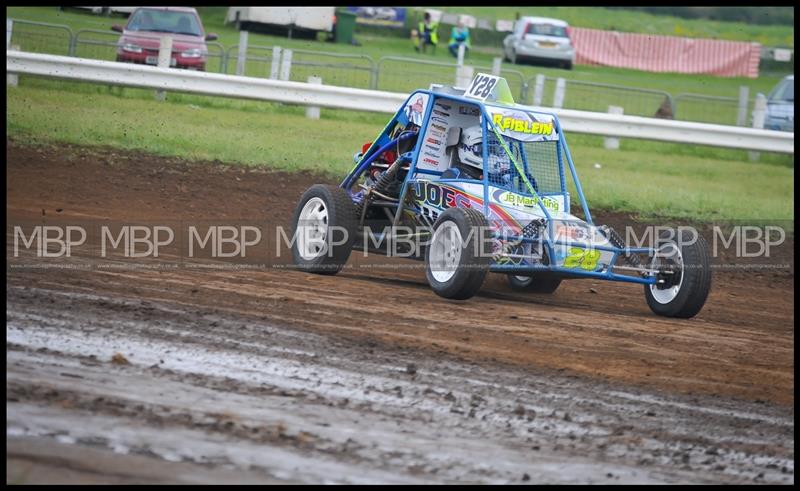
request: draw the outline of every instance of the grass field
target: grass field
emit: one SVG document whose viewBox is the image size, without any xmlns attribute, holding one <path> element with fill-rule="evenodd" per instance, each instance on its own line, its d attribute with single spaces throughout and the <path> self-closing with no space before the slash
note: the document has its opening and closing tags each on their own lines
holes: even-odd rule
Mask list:
<svg viewBox="0 0 800 491">
<path fill-rule="evenodd" d="M 7 135 L 33 144 L 61 142 L 138 149 L 159 154 L 293 170 L 306 169 L 340 177 L 352 166 L 352 155 L 382 128 L 388 116 L 323 109 L 321 121 L 305 119 L 303 108 L 269 103 L 172 94 L 162 104 L 153 100 L 151 90 L 119 89 L 22 77 L 19 87 L 9 90 L 7 97 Z M 761 163 L 746 162 L 745 152 L 624 140 L 620 151 L 604 150 L 599 136 L 567 135 L 571 149 L 590 207 L 640 213 L 644 216 L 666 216 L 705 220 L 742 219 L 793 219 L 793 157 L 763 154 Z"/>
<path fill-rule="evenodd" d="M 748 86 L 752 98 L 757 92 L 768 93 L 781 78 L 777 75 L 762 76 L 756 79 L 742 78 L 724 78 L 705 75 L 661 74 L 607 67 L 577 66 L 572 70 L 504 63 L 504 68 L 516 70 L 522 73 L 524 79 L 529 80 L 541 73 L 549 77 L 562 77 L 572 80 L 620 85 L 665 91 L 671 94 L 690 93 L 726 97 L 738 97 L 740 86 Z M 383 56 L 400 56 L 417 59 L 453 63 L 453 59 L 446 49 L 439 49 L 435 55 L 422 55 L 414 52 L 410 41 L 403 38 L 359 35 L 357 30 L 357 37 L 362 46 L 354 46 L 315 41 L 301 40 L 251 33 L 250 44 L 270 47 L 274 45 L 294 49 L 365 55 L 377 60 Z M 100 16 L 73 9 L 62 11 L 55 7 L 7 7 L 7 17 L 69 25 L 75 32 L 79 29 L 96 29 L 108 32 L 108 36 L 96 36 L 112 44 L 117 39 L 109 27 L 115 23 L 125 23 L 125 18 Z M 452 68 L 427 68 L 423 70 L 397 65 L 394 70 L 384 67 L 379 88 L 383 90 L 409 90 L 428 83 L 445 81 L 452 84 Z M 217 33 L 221 44 L 228 48 L 238 43 L 240 34 L 230 25 L 224 25 L 225 7 L 200 7 L 200 12 L 207 31 Z M 323 82 L 343 85 L 332 78 L 345 76 L 355 86 L 365 86 L 369 76 L 357 70 L 351 70 L 345 75 L 329 70 L 322 72 Z M 79 56 L 114 60 L 115 53 L 112 46 L 79 46 Z M 495 52 L 486 53 L 476 52 L 470 54 L 469 63 L 476 66 L 491 67 L 493 57 L 501 55 L 499 45 Z M 38 46 L 45 42 L 32 35 L 28 46 L 22 46 L 23 50 L 53 52 L 53 43 L 65 43 L 54 37 L 47 46 Z M 250 62 L 247 75 L 266 76 L 269 68 L 266 63 Z M 569 8 L 586 16 L 597 15 L 601 17 L 610 11 L 600 8 Z M 293 79 L 304 80 L 310 74 L 300 69 L 293 71 Z M 219 70 L 219 60 L 209 60 L 209 71 Z M 235 63 L 229 63 L 228 72 L 233 72 Z M 775 26 L 755 26 L 760 30 Z M 513 90 L 516 82 L 509 78 Z M 650 14 L 636 13 L 645 17 Z M 526 7 L 525 12 L 535 7 Z M 481 8 L 469 7 L 464 10 Z"/>
</svg>

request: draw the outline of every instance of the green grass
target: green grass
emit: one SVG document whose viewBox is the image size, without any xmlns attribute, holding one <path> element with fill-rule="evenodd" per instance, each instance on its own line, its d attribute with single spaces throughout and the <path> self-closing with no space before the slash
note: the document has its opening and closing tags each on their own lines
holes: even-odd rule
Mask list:
<svg viewBox="0 0 800 491">
<path fill-rule="evenodd" d="M 505 74 L 517 98 L 522 80 L 528 81 L 540 73 L 552 78 L 561 77 L 571 80 L 611 84 L 665 91 L 673 95 L 689 93 L 738 98 L 739 86 L 749 86 L 752 99 L 757 92 L 768 93 L 782 77 L 776 74 L 765 75 L 756 79 L 715 77 L 710 75 L 662 74 L 608 67 L 578 66 L 571 70 L 505 63 L 503 68 L 520 72 L 523 78 L 511 73 Z M 354 46 L 317 41 L 301 40 L 250 33 L 250 46 L 279 46 L 292 49 L 344 54 L 365 55 L 376 61 L 383 56 L 398 56 L 453 64 L 454 60 L 443 45 L 435 54 L 415 54 L 410 40 L 396 37 L 359 34 L 357 28 L 356 35 L 362 46 Z M 55 7 L 7 7 L 7 17 L 69 25 L 75 32 L 79 29 L 98 29 L 109 33 L 89 37 L 114 43 L 117 35 L 109 30 L 111 25 L 125 23 L 125 18 L 117 16 L 105 17 L 74 9 L 62 11 Z M 453 83 L 453 68 L 405 65 L 396 62 L 382 65 L 378 89 L 394 91 L 409 91 L 433 83 Z M 302 67 L 297 63 L 325 58 L 297 53 L 294 58 L 296 62 L 291 79 L 305 81 L 310 74 L 320 75 L 326 84 L 368 87 L 367 62 L 352 60 L 352 70 Z M 239 34 L 232 25 L 224 25 L 225 7 L 200 7 L 199 11 L 207 31 L 217 33 L 221 44 L 228 49 L 239 42 Z M 33 34 L 31 28 L 19 25 L 30 36 L 18 38 L 23 50 L 56 53 L 65 42 L 57 35 L 44 40 Z M 94 46 L 82 44 L 78 46 L 78 56 L 112 60 L 116 56 L 112 46 Z M 490 68 L 493 58 L 501 53 L 498 45 L 488 52 L 473 51 L 468 58 L 468 64 Z M 569 92 L 566 99 L 567 107 L 581 109 L 584 101 L 608 100 L 609 94 L 596 89 L 581 95 L 582 99 L 573 105 Z M 608 10 L 600 8 L 559 7 L 546 10 L 556 17 L 562 8 L 577 12 L 586 17 L 607 15 Z M 269 62 L 249 61 L 246 75 L 265 77 L 269 72 Z M 701 116 L 722 111 L 718 106 L 696 106 L 702 108 L 689 113 Z M 468 7 L 457 11 L 494 12 L 504 8 Z M 208 71 L 220 71 L 219 58 L 209 60 Z M 732 117 L 728 110 L 723 118 L 731 124 L 735 123 L 735 110 Z M 228 62 L 228 73 L 234 73 L 235 62 Z M 552 87 L 548 84 L 545 96 L 552 98 Z M 623 18 L 631 12 L 622 11 L 613 13 Z M 253 54 L 264 56 L 270 52 L 252 50 Z M 526 104 L 532 101 L 532 87 L 528 92 Z M 535 7 L 524 7 L 521 12 L 537 11 Z M 633 109 L 625 112 L 636 115 L 645 112 Z M 634 13 L 640 16 L 650 16 L 644 13 Z M 762 29 L 775 26 L 755 26 Z M 516 9 L 510 8 L 511 18 Z M 792 26 L 783 26 L 792 32 Z"/>
<path fill-rule="evenodd" d="M 321 121 L 305 119 L 304 108 L 273 103 L 234 100 L 169 93 L 167 103 L 153 101 L 153 91 L 133 89 L 110 89 L 106 87 L 22 77 L 19 87 L 9 90 L 7 97 L 7 135 L 36 143 L 65 142 L 86 145 L 100 145 L 139 150 L 191 159 L 214 160 L 293 171 L 306 169 L 341 178 L 352 166 L 352 157 L 365 141 L 370 141 L 385 124 L 388 115 L 323 109 Z M 645 216 L 664 216 L 703 220 L 744 219 L 793 219 L 793 157 L 763 154 L 761 163 L 748 163 L 745 152 L 694 146 L 623 140 L 621 151 L 604 150 L 601 138 L 584 135 L 567 135 L 571 149 L 590 207 L 640 213 Z"/>
<path fill-rule="evenodd" d="M 535 7 L 528 6 L 512 7 L 448 7 L 431 7 L 458 14 L 466 14 L 490 20 L 493 24 L 496 19 L 515 20 L 517 12 L 522 16 L 541 16 L 561 19 L 576 27 L 638 33 L 698 38 L 712 38 L 736 41 L 754 41 L 766 46 L 778 46 L 793 47 L 794 43 L 793 25 L 761 25 L 738 22 L 726 22 L 690 19 L 625 10 L 615 10 L 598 7 L 555 7 L 551 6 Z"/>
</svg>

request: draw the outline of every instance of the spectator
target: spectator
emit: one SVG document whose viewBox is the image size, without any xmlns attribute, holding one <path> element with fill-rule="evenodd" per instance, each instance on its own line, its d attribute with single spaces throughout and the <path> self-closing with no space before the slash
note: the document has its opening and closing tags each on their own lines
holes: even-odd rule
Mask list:
<svg viewBox="0 0 800 491">
<path fill-rule="evenodd" d="M 425 53 L 427 44 L 433 46 L 433 54 L 435 54 L 435 49 L 438 42 L 438 35 L 437 31 L 438 27 L 438 23 L 432 21 L 430 13 L 426 12 L 424 15 L 424 21 L 419 23 L 419 31 L 412 31 L 412 35 L 415 45 L 415 51 Z"/>
<path fill-rule="evenodd" d="M 465 56 L 470 47 L 469 30 L 464 23 L 463 19 L 459 19 L 458 25 L 452 28 L 451 35 L 449 42 L 449 51 L 454 57 L 458 57 L 458 47 L 463 44 L 465 47 Z"/>
</svg>

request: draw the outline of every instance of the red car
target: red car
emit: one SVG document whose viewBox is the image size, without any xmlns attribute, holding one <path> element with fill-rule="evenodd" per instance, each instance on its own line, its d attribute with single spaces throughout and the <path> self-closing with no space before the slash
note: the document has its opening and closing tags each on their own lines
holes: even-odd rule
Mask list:
<svg viewBox="0 0 800 491">
<path fill-rule="evenodd" d="M 142 64 L 157 65 L 160 43 L 163 36 L 170 35 L 174 39 L 170 66 L 180 68 L 196 70 L 205 70 L 208 51 L 206 41 L 216 40 L 218 35 L 211 33 L 206 35 L 200 18 L 195 8 L 185 7 L 139 7 L 131 14 L 125 27 L 114 25 L 111 29 L 122 34 L 117 44 L 117 61 Z"/>
</svg>

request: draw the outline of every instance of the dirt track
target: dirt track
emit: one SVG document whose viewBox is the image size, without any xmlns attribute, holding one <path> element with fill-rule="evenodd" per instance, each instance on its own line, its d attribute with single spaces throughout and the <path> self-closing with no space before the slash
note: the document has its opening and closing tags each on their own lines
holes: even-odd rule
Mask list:
<svg viewBox="0 0 800 491">
<path fill-rule="evenodd" d="M 191 482 L 336 482 L 363 481 L 524 482 L 589 482 L 793 482 L 793 252 L 790 244 L 779 259 L 792 262 L 789 271 L 715 273 L 711 296 L 701 314 L 688 321 L 655 317 L 646 306 L 640 286 L 586 280 L 565 282 L 553 296 L 513 293 L 499 276 L 491 278 L 478 296 L 466 302 L 447 302 L 432 294 L 416 262 L 353 257 L 350 268 L 333 278 L 280 269 L 233 269 L 206 259 L 177 263 L 169 253 L 156 260 L 98 260 L 95 250 L 77 251 L 74 269 L 13 267 L 34 262 L 30 256 L 9 259 L 7 287 L 7 418 L 8 481 Z M 7 222 L 49 224 L 95 221 L 166 221 L 261 220 L 273 225 L 287 223 L 298 197 L 315 178 L 211 164 L 194 164 L 133 153 L 68 147 L 31 149 L 7 142 Z M 131 470 L 134 459 L 154 464 L 152 474 Z M 627 217 L 600 214 L 595 221 L 619 223 Z M 109 362 L 118 351 L 129 363 Z M 98 267 L 102 261 L 128 267 Z M 97 466 L 97 453 L 109 464 Z"/>
</svg>

